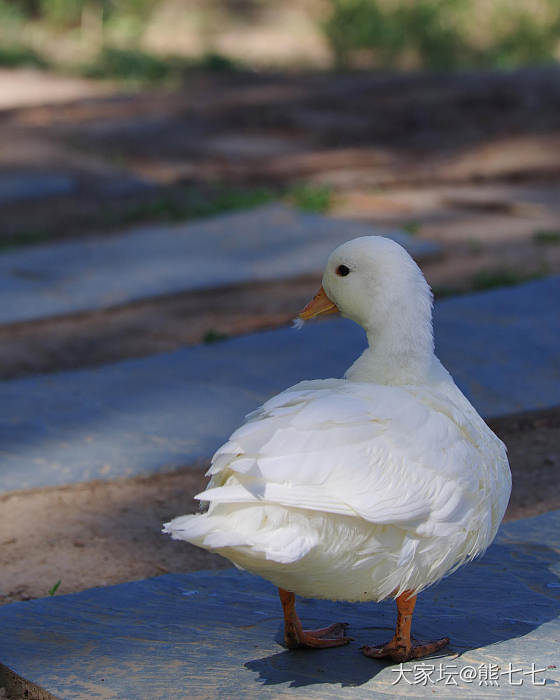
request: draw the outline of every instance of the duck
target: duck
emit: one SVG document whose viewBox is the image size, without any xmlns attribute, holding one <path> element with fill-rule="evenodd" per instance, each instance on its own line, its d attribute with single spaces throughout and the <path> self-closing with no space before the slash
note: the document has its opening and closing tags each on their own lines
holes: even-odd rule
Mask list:
<svg viewBox="0 0 560 700">
<path fill-rule="evenodd" d="M 439 652 L 449 643 L 449 636 L 422 642 L 412 636 L 412 617 L 418 594 L 484 552 L 494 538 L 507 506 L 512 486 L 506 448 L 465 397 L 435 354 L 432 321 L 433 295 L 423 273 L 405 249 L 388 237 L 364 236 L 339 245 L 329 256 L 319 291 L 298 315 L 301 322 L 337 312 L 363 326 L 369 345 L 340 378 L 304 380 L 274 396 L 250 414 L 212 458 L 207 488 L 196 497 L 203 505 L 203 512 L 179 516 L 164 525 L 163 532 L 226 557 L 236 566 L 266 579 L 277 586 L 284 619 L 284 640 L 288 649 L 337 647 L 350 643 L 346 623 L 334 623 L 320 629 L 304 629 L 295 607 L 296 596 L 357 602 L 396 600 L 396 631 L 389 641 L 360 647 L 365 656 L 397 663 Z"/>
</svg>

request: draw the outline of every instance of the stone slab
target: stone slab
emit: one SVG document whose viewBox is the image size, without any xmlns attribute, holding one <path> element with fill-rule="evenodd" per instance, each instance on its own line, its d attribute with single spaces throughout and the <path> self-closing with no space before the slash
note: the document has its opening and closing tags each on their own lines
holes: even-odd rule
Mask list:
<svg viewBox="0 0 560 700">
<path fill-rule="evenodd" d="M 0 173 L 0 206 L 9 203 L 22 200 L 69 194 L 75 190 L 76 186 L 75 180 L 68 175 L 56 173 L 24 173 L 13 172 L 9 173 Z"/>
<path fill-rule="evenodd" d="M 145 358 L 129 360 L 97 368 L 0 382 L 0 490 L 14 490 L 100 479 L 111 479 L 174 469 L 211 455 L 250 410 L 275 393 L 303 379 L 341 376 L 365 346 L 365 334 L 355 323 L 342 319 L 307 324 L 301 331 L 285 328 Z M 560 405 L 560 315 L 558 311 L 560 276 L 515 287 L 441 301 L 435 307 L 436 346 L 439 356 L 482 415 L 488 417 Z"/>
<path fill-rule="evenodd" d="M 0 682 L 13 688 L 41 690 L 60 700 L 132 700 L 168 700 L 230 698 L 319 698 L 323 700 L 380 700 L 386 698 L 541 698 L 548 700 L 560 697 L 560 511 L 503 525 L 498 539 L 481 559 L 473 562 L 419 596 L 414 619 L 414 634 L 424 640 L 448 635 L 452 640 L 448 649 L 437 656 L 399 666 L 366 658 L 358 651 L 361 644 L 380 643 L 391 637 L 395 619 L 394 602 L 362 604 L 298 599 L 298 611 L 306 626 L 317 627 L 338 620 L 348 621 L 354 643 L 335 649 L 287 651 L 282 645 L 282 612 L 275 588 L 267 582 L 235 569 L 184 575 L 174 574 L 75 594 L 6 605 L 0 609 Z M 497 674 L 496 685 L 484 685 L 484 675 Z"/>
<path fill-rule="evenodd" d="M 418 240 L 402 232 L 377 229 L 368 225 L 299 212 L 279 204 L 272 204 L 251 211 L 220 216 L 192 223 L 172 226 L 146 226 L 110 236 L 85 237 L 79 240 L 45 244 L 7 252 L 0 256 L 0 323 L 12 323 L 113 306 L 151 297 L 251 281 L 293 278 L 302 274 L 321 273 L 328 256 L 337 245 L 349 239 L 365 235 L 386 234 L 400 243 L 416 258 L 434 254 L 440 249 L 434 244 Z"/>
</svg>

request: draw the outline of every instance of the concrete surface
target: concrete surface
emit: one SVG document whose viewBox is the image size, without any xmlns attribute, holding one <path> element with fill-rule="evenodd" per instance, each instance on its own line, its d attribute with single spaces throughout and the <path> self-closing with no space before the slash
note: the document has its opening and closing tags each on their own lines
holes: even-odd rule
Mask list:
<svg viewBox="0 0 560 700">
<path fill-rule="evenodd" d="M 340 319 L 306 324 L 302 331 L 285 328 L 141 359 L 133 359 L 101 367 L 0 382 L 0 491 L 137 475 L 174 469 L 212 454 L 248 412 L 275 393 L 303 379 L 341 376 L 366 344 L 363 330 L 350 321 Z M 434 311 L 437 353 L 478 410 L 487 417 L 560 405 L 560 313 L 560 276 L 508 288 L 438 302 Z"/>
<path fill-rule="evenodd" d="M 339 244 L 354 237 L 387 233 L 417 258 L 437 253 L 437 245 L 415 239 L 402 232 L 377 229 L 365 224 L 334 219 L 296 211 L 282 205 L 273 204 L 245 212 L 225 215 L 191 223 L 171 226 L 146 226 L 110 236 L 86 237 L 79 240 L 37 245 L 0 254 L 0 294 L 3 300 L 0 310 L 0 323 L 11 323 L 118 305 L 145 298 L 256 280 L 285 279 L 304 274 L 322 272 L 328 255 Z"/>
<path fill-rule="evenodd" d="M 76 187 L 74 179 L 67 174 L 31 172 L 5 172 L 0 174 L 0 205 L 20 200 L 42 198 L 57 195 L 65 195 L 74 191 Z"/>
<path fill-rule="evenodd" d="M 298 599 L 298 611 L 305 625 L 312 627 L 339 620 L 350 622 L 349 634 L 356 640 L 347 646 L 325 650 L 287 651 L 282 645 L 282 612 L 275 588 L 268 582 L 235 570 L 164 576 L 75 594 L 6 605 L 0 609 L 0 682 L 10 689 L 31 690 L 31 697 L 71 700 L 164 700 L 242 698 L 319 698 L 323 700 L 379 700 L 387 698 L 542 698 L 548 700 L 560 697 L 560 510 L 537 517 L 506 524 L 484 557 L 464 567 L 443 582 L 419 595 L 412 631 L 421 640 L 448 635 L 451 639 L 450 647 L 439 655 L 399 666 L 366 658 L 358 651 L 361 644 L 381 643 L 391 637 L 395 620 L 394 602 L 358 604 Z"/>
</svg>

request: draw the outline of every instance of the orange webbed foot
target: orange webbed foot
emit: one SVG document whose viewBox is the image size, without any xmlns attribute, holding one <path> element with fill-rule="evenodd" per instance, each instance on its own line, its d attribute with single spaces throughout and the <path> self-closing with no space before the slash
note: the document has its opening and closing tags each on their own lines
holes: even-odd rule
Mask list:
<svg viewBox="0 0 560 700">
<path fill-rule="evenodd" d="M 426 642 L 422 641 L 413 640 L 408 644 L 393 639 L 385 644 L 377 646 L 362 646 L 361 650 L 364 655 L 372 658 L 379 659 L 388 658 L 397 663 L 427 656 L 443 649 L 449 642 L 449 638 L 445 637 L 440 639 Z"/>
<path fill-rule="evenodd" d="M 278 588 L 283 608 L 284 616 L 284 641 L 289 649 L 296 649 L 301 647 L 322 648 L 341 646 L 349 643 L 353 638 L 344 635 L 349 623 L 335 623 L 327 627 L 313 630 L 304 630 L 295 610 L 295 595 L 291 592 Z"/>
<path fill-rule="evenodd" d="M 347 644 L 354 639 L 345 635 L 348 623 L 335 623 L 325 628 L 310 630 L 297 629 L 291 630 L 295 634 L 285 634 L 285 640 L 288 648 L 293 649 L 302 647 L 319 648 L 326 648 L 340 646 Z"/>
<path fill-rule="evenodd" d="M 396 597 L 397 611 L 397 620 L 395 634 L 389 642 L 378 646 L 364 646 L 360 649 L 365 656 L 378 659 L 388 658 L 397 663 L 407 661 L 411 659 L 424 657 L 443 649 L 449 642 L 449 638 L 445 637 L 434 641 L 420 642 L 411 636 L 411 623 L 416 601 L 416 595 L 409 591 L 405 591 Z"/>
</svg>

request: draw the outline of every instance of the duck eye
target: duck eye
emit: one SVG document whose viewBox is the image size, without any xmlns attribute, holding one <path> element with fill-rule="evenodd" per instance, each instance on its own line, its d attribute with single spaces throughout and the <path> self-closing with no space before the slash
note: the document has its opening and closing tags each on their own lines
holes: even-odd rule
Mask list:
<svg viewBox="0 0 560 700">
<path fill-rule="evenodd" d="M 339 265 L 336 269 L 336 274 L 340 276 L 346 276 L 349 274 L 350 270 L 346 265 Z"/>
</svg>

